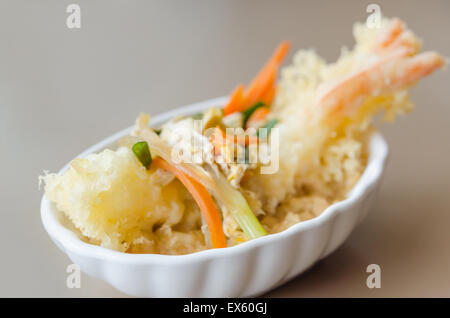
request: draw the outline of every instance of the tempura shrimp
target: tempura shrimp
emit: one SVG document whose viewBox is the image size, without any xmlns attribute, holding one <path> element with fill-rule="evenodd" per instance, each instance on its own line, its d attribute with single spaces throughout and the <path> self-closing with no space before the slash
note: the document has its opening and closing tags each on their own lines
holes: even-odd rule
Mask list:
<svg viewBox="0 0 450 318">
<path fill-rule="evenodd" d="M 275 104 L 279 117 L 284 119 L 280 126 L 280 170 L 276 174 L 268 176 L 257 176 L 248 187 L 253 191 L 259 193 L 267 211 L 275 211 L 280 202 L 308 184 L 317 187 L 317 182 L 310 179 L 332 179 L 333 177 L 310 176 L 316 172 L 326 170 L 322 159 L 332 144 L 340 139 L 357 140 L 363 145 L 362 136 L 349 136 L 350 133 L 370 134 L 369 128 L 372 116 L 382 109 L 390 111 L 389 118 L 405 111 L 410 103 L 407 88 L 422 78 L 445 66 L 445 61 L 438 53 L 432 52 L 419 53 L 421 42 L 405 25 L 399 18 L 390 20 L 384 19 L 382 28 L 376 30 L 368 29 L 366 25 L 357 24 L 354 31 L 357 43 L 352 51 L 345 50 L 340 59 L 335 63 L 327 64 L 312 51 L 300 51 L 294 59 L 294 65 L 285 72 L 280 84 L 279 91 Z M 357 176 L 347 178 L 356 181 Z M 341 191 L 345 193 L 344 186 Z"/>
<path fill-rule="evenodd" d="M 389 94 L 396 90 L 401 89 L 413 84 L 422 78 L 445 65 L 444 59 L 437 52 L 427 52 L 416 55 L 419 42 L 412 32 L 404 29 L 404 23 L 395 18 L 385 32 L 381 34 L 375 46 L 372 54 L 378 55 L 375 61 L 366 67 L 356 71 L 329 87 L 329 83 L 322 83 L 317 90 L 317 98 L 314 107 L 321 111 L 322 119 L 328 125 L 345 116 L 349 115 L 356 109 L 363 104 L 365 98 L 370 96 L 385 95 Z"/>
</svg>

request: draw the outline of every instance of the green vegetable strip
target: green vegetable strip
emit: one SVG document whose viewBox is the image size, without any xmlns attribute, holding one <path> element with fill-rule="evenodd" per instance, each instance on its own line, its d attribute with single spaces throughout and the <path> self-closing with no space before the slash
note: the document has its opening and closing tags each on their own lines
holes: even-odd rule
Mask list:
<svg viewBox="0 0 450 318">
<path fill-rule="evenodd" d="M 235 209 L 233 209 L 232 214 L 236 221 L 240 226 L 249 240 L 257 238 L 263 236 L 267 234 L 266 232 L 248 205 L 245 199 L 240 192 L 236 190 L 234 201 L 236 201 Z"/>
<path fill-rule="evenodd" d="M 211 193 L 220 203 L 224 207 L 230 212 L 246 235 L 249 240 L 262 236 L 267 234 L 251 210 L 242 194 L 231 186 L 222 174 L 209 166 L 205 167 L 209 173 L 206 173 L 203 168 L 191 163 L 179 163 L 177 167 L 195 179 L 208 189 Z M 163 142 L 159 136 L 151 130 L 147 130 L 143 136 L 150 143 L 151 151 L 156 155 L 158 155 L 169 162 L 172 162 L 169 146 Z"/>
<path fill-rule="evenodd" d="M 132 148 L 133 153 L 135 154 L 138 159 L 146 169 L 150 169 L 149 168 L 152 162 L 152 159 L 149 147 L 147 142 L 145 141 L 142 141 L 135 143 Z"/>
<path fill-rule="evenodd" d="M 261 107 L 266 106 L 264 103 L 259 101 L 248 108 L 242 112 L 243 116 L 243 124 L 244 128 L 247 121 L 250 117 L 257 109 Z"/>
<path fill-rule="evenodd" d="M 257 238 L 266 235 L 267 233 L 262 226 L 259 221 L 250 208 L 247 202 L 241 193 L 230 185 L 219 172 L 213 172 L 213 177 L 218 187 L 222 191 L 219 200 L 223 202 L 226 207 L 231 213 L 234 218 L 249 240 Z"/>
<path fill-rule="evenodd" d="M 191 114 L 191 118 L 193 118 L 195 120 L 201 120 L 204 116 L 204 114 L 202 113 L 197 113 L 192 115 Z"/>
</svg>

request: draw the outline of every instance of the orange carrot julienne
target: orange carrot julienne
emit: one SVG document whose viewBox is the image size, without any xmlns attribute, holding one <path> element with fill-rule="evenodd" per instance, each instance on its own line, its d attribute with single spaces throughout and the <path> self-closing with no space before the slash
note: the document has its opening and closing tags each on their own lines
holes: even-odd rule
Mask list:
<svg viewBox="0 0 450 318">
<path fill-rule="evenodd" d="M 250 144 L 258 143 L 260 139 L 256 136 L 242 135 L 243 136 L 238 135 L 226 136 L 224 131 L 217 125 L 214 132 L 210 138 L 210 142 L 212 143 L 215 155 L 220 155 L 222 147 L 226 144 L 227 141 L 231 143 L 238 144 L 242 146 L 247 146 Z"/>
<path fill-rule="evenodd" d="M 225 134 L 221 128 L 220 127 L 216 127 L 214 130 L 214 133 L 211 135 L 210 140 L 211 144 L 213 145 L 214 153 L 215 155 L 219 155 L 221 153 L 221 149 L 225 142 Z"/>
<path fill-rule="evenodd" d="M 271 86 L 269 82 L 273 81 L 276 76 L 277 71 L 280 65 L 287 54 L 291 44 L 287 41 L 283 41 L 277 48 L 271 57 L 251 83 L 246 93 L 246 97 L 244 105 L 245 109 L 246 108 L 261 99 L 262 95 L 269 90 Z"/>
<path fill-rule="evenodd" d="M 274 86 L 272 86 L 264 95 L 261 99 L 263 103 L 268 104 L 266 105 L 271 105 L 274 99 L 276 91 L 276 87 Z"/>
<path fill-rule="evenodd" d="M 252 127 L 258 122 L 260 122 L 264 120 L 270 112 L 270 111 L 268 107 L 261 107 L 254 111 L 253 113 L 247 121 L 247 127 Z"/>
<path fill-rule="evenodd" d="M 275 93 L 274 83 L 276 78 L 278 69 L 283 60 L 286 56 L 290 47 L 290 42 L 284 41 L 276 49 L 269 60 L 252 81 L 244 95 L 244 86 L 240 85 L 234 90 L 230 96 L 230 99 L 228 103 L 224 108 L 224 115 L 228 115 L 235 112 L 239 112 L 243 111 L 255 103 L 265 98 L 272 100 Z M 266 96 L 272 97 L 268 98 Z"/>
<path fill-rule="evenodd" d="M 250 106 L 261 100 L 261 98 L 264 94 L 266 92 L 270 89 L 271 84 L 269 83 L 274 82 L 277 72 L 277 66 L 272 62 L 264 67 L 264 68 L 251 83 L 245 96 L 243 108 L 245 110 Z"/>
<path fill-rule="evenodd" d="M 290 48 L 290 42 L 288 41 L 283 41 L 277 48 L 271 58 L 274 61 L 278 64 L 281 64 L 284 59 L 286 56 Z"/>
<path fill-rule="evenodd" d="M 241 111 L 243 99 L 244 87 L 243 85 L 238 85 L 232 93 L 230 97 L 230 99 L 228 103 L 224 108 L 224 114 L 225 116 L 235 112 Z"/>
<path fill-rule="evenodd" d="M 178 169 L 173 165 L 158 156 L 152 163 L 163 169 L 172 173 L 179 179 L 191 194 L 198 205 L 208 226 L 211 242 L 213 248 L 223 248 L 227 246 L 225 234 L 224 234 L 220 215 L 210 195 L 204 186 L 185 173 Z"/>
</svg>

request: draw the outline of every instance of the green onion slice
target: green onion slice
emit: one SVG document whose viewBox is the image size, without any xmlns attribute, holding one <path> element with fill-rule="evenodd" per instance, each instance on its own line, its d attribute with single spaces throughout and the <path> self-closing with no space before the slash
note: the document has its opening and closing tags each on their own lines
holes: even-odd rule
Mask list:
<svg viewBox="0 0 450 318">
<path fill-rule="evenodd" d="M 152 159 L 149 147 L 147 142 L 145 141 L 141 141 L 136 143 L 135 143 L 132 148 L 133 153 L 135 154 L 138 159 L 146 169 L 149 169 L 152 162 Z"/>
<path fill-rule="evenodd" d="M 204 113 L 200 112 L 201 113 L 196 113 L 192 115 L 191 114 L 191 118 L 193 118 L 195 120 L 199 120 L 203 119 L 204 115 Z"/>
<path fill-rule="evenodd" d="M 261 107 L 266 106 L 263 102 L 259 101 L 248 108 L 242 112 L 243 116 L 243 124 L 244 128 L 247 121 L 250 117 L 257 109 Z"/>
</svg>

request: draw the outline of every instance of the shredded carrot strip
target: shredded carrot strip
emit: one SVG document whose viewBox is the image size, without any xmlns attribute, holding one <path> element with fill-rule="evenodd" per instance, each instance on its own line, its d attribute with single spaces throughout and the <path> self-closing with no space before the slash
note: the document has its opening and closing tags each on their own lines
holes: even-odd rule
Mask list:
<svg viewBox="0 0 450 318">
<path fill-rule="evenodd" d="M 281 64 L 289 51 L 290 47 L 290 42 L 288 41 L 283 41 L 277 48 L 272 56 L 271 60 L 275 61 L 278 65 Z"/>
<path fill-rule="evenodd" d="M 258 122 L 260 122 L 266 119 L 267 115 L 270 113 L 270 109 L 267 107 L 262 107 L 255 110 L 246 123 L 247 127 L 254 127 L 254 125 Z"/>
<path fill-rule="evenodd" d="M 273 102 L 276 92 L 276 88 L 274 85 L 270 87 L 270 88 L 264 95 L 261 99 L 261 101 L 267 105 L 271 105 Z"/>
<path fill-rule="evenodd" d="M 290 44 L 288 41 L 284 41 L 276 49 L 269 60 L 252 81 L 244 94 L 244 86 L 240 85 L 234 90 L 230 96 L 230 99 L 228 103 L 224 108 L 224 115 L 228 115 L 235 112 L 240 112 L 246 109 L 255 103 L 264 99 L 272 101 L 275 94 L 275 83 L 278 69 L 283 60 L 286 56 L 290 48 Z"/>
<path fill-rule="evenodd" d="M 272 87 L 279 67 L 288 52 L 291 44 L 287 41 L 283 41 L 277 48 L 269 60 L 250 84 L 245 96 L 244 109 L 261 99 L 264 94 Z"/>
<path fill-rule="evenodd" d="M 243 94 L 244 92 L 244 86 L 242 85 L 238 85 L 232 93 L 230 97 L 230 99 L 228 103 L 224 108 L 224 114 L 225 116 L 235 112 L 241 111 L 242 107 L 242 103 L 244 98 Z"/>
<path fill-rule="evenodd" d="M 214 152 L 215 155 L 219 155 L 221 153 L 221 149 L 225 144 L 225 134 L 221 128 L 217 126 L 216 128 L 215 126 L 214 132 L 210 137 L 210 141 L 213 146 Z"/>
<path fill-rule="evenodd" d="M 213 201 L 211 196 L 208 192 L 205 187 L 191 177 L 180 170 L 160 157 L 153 159 L 153 164 L 155 164 L 159 167 L 174 174 L 183 184 L 191 194 L 198 205 L 208 226 L 210 234 L 210 237 L 213 248 L 223 248 L 227 246 L 225 234 L 224 234 L 220 215 Z"/>
<path fill-rule="evenodd" d="M 264 67 L 264 68 L 251 83 L 245 96 L 245 99 L 243 105 L 243 109 L 245 109 L 259 101 L 264 94 L 270 87 L 270 82 L 273 82 L 276 76 L 277 70 L 276 64 L 272 62 Z"/>
<path fill-rule="evenodd" d="M 224 131 L 220 127 L 216 127 L 214 132 L 211 136 L 209 140 L 213 146 L 214 155 L 220 155 L 222 147 L 226 144 L 227 141 L 231 143 L 238 144 L 243 146 L 247 146 L 250 144 L 258 143 L 260 139 L 256 136 L 251 136 L 245 135 L 241 136 L 237 135 L 230 136 L 226 136 Z"/>
</svg>

